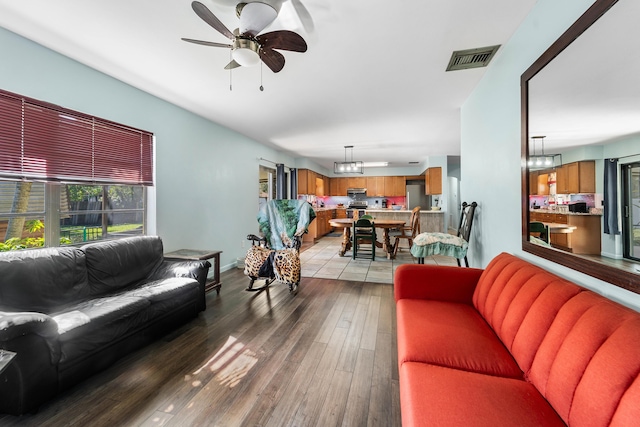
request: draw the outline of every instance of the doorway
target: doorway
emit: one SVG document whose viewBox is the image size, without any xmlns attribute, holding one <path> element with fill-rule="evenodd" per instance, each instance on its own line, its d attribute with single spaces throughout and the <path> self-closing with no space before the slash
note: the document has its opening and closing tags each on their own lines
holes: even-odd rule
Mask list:
<svg viewBox="0 0 640 427">
<path fill-rule="evenodd" d="M 259 209 L 268 201 L 272 200 L 276 198 L 276 170 L 262 165 L 259 165 L 259 184 L 258 188 L 259 196 L 258 200 L 259 204 L 258 209 Z"/>
<path fill-rule="evenodd" d="M 640 261 L 640 162 L 622 165 L 622 183 L 623 197 L 622 201 L 623 219 L 623 231 L 624 249 L 623 254 L 624 258 Z"/>
</svg>

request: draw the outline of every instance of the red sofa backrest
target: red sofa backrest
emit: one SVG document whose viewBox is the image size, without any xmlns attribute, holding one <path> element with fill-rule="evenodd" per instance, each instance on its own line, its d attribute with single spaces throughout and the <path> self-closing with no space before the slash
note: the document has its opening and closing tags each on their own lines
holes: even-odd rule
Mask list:
<svg viewBox="0 0 640 427">
<path fill-rule="evenodd" d="M 502 253 L 492 260 L 480 278 L 473 297 L 473 303 L 513 355 L 528 380 L 541 392 L 568 425 L 579 426 L 638 425 L 640 418 L 640 314 L 509 254 Z"/>
</svg>

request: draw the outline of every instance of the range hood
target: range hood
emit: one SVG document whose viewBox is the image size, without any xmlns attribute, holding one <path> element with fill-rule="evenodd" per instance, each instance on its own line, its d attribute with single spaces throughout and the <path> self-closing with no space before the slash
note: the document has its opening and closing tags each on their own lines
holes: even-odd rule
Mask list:
<svg viewBox="0 0 640 427">
<path fill-rule="evenodd" d="M 347 195 L 349 196 L 362 195 L 366 195 L 366 188 L 348 188 L 347 191 Z"/>
</svg>

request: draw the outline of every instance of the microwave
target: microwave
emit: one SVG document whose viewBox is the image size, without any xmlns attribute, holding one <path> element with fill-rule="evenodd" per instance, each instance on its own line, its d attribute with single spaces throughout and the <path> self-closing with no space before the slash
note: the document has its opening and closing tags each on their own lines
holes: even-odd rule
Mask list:
<svg viewBox="0 0 640 427">
<path fill-rule="evenodd" d="M 568 205 L 569 211 L 569 212 L 576 213 L 588 213 L 586 202 L 573 202 Z"/>
</svg>

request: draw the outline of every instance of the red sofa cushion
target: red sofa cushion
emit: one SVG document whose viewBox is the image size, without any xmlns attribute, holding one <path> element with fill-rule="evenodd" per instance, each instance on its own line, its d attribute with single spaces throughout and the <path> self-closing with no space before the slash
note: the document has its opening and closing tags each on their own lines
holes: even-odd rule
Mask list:
<svg viewBox="0 0 640 427">
<path fill-rule="evenodd" d="M 519 380 L 486 375 L 441 367 L 422 363 L 406 362 L 400 366 L 400 390 L 402 423 L 403 427 L 434 426 L 442 427 L 451 426 L 461 426 L 470 427 L 481 426 L 492 427 L 503 426 L 536 427 L 565 425 L 548 403 L 530 383 Z"/>
<path fill-rule="evenodd" d="M 621 425 L 626 425 L 621 420 L 635 419 L 634 423 L 640 423 L 640 388 L 640 315 L 592 292 L 585 291 L 566 303 L 556 317 L 539 349 L 531 368 L 529 379 L 540 391 L 570 425 L 608 426 L 616 418 Z"/>
<path fill-rule="evenodd" d="M 607 426 L 615 420 L 623 425 L 623 421 L 632 417 L 640 418 L 640 403 L 631 404 L 631 396 L 638 396 L 640 365 L 640 314 L 511 255 L 503 253 L 492 260 L 480 278 L 473 297 L 473 303 L 513 356 L 527 378 L 551 404 L 568 425 Z"/>
<path fill-rule="evenodd" d="M 429 363 L 468 371 L 522 379 L 523 375 L 513 358 L 478 312 L 471 305 L 439 301 L 403 299 L 396 304 L 397 318 L 398 365 L 408 361 Z"/>
</svg>

